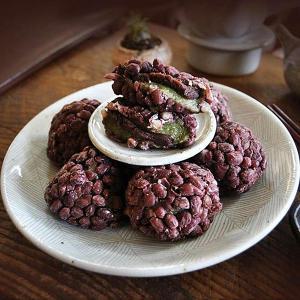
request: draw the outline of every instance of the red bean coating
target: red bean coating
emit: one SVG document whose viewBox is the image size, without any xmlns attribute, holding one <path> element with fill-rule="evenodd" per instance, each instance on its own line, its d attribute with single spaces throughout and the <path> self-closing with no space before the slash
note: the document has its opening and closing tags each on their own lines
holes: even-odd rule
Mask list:
<svg viewBox="0 0 300 300">
<path fill-rule="evenodd" d="M 210 89 L 208 83 L 202 79 L 183 72 L 180 72 L 173 67 L 163 65 L 159 60 L 155 59 L 152 64 L 149 62 L 134 62 L 131 60 L 116 67 L 113 73 L 107 74 L 105 78 L 114 79 L 113 89 L 116 94 L 122 95 L 133 104 L 137 104 L 149 107 L 157 106 L 160 111 L 191 112 L 186 108 L 172 100 L 175 100 L 169 97 L 158 88 L 154 88 L 144 83 L 151 83 L 149 82 L 162 84 L 171 87 L 188 100 L 202 98 L 206 92 L 210 93 Z M 200 110 L 201 101 L 199 101 L 199 112 Z"/>
<path fill-rule="evenodd" d="M 58 165 L 61 166 L 74 154 L 82 150 L 86 146 L 91 145 L 88 135 L 88 122 L 91 115 L 95 109 L 99 106 L 100 102 L 96 100 L 83 99 L 83 100 L 73 102 L 64 106 L 53 118 L 51 123 L 51 127 L 49 132 L 47 154 L 49 158 Z"/>
<path fill-rule="evenodd" d="M 254 185 L 261 176 L 266 167 L 266 158 L 261 143 L 255 138 L 250 129 L 236 122 L 223 122 L 217 129 L 216 134 L 213 140 L 206 149 L 201 152 L 191 160 L 197 163 L 197 164 L 205 166 L 210 169 L 219 183 L 220 191 L 223 193 L 235 192 L 240 193 L 247 191 L 250 187 Z"/>
<path fill-rule="evenodd" d="M 73 155 L 69 161 L 62 167 L 47 187 L 44 196 L 51 212 L 56 215 L 61 219 L 66 221 L 71 224 L 95 230 L 100 230 L 109 226 L 115 227 L 120 220 L 122 213 L 122 192 L 123 188 L 121 182 L 120 171 L 116 165 L 108 158 L 101 154 L 94 148 L 89 146 L 84 148 L 82 152 Z"/>
<path fill-rule="evenodd" d="M 130 219 L 132 226 L 147 235 L 153 236 L 161 240 L 169 240 L 173 241 L 201 235 L 207 230 L 215 215 L 221 210 L 222 206 L 219 199 L 218 187 L 215 179 L 210 171 L 195 164 L 184 162 L 182 163 L 156 167 L 150 167 L 139 170 L 132 178 L 129 182 L 126 193 L 126 212 Z"/>
<path fill-rule="evenodd" d="M 232 119 L 231 113 L 228 104 L 228 100 L 214 85 L 204 78 L 200 78 L 184 72 L 181 72 L 172 66 L 163 65 L 157 58 L 153 63 L 147 62 L 137 62 L 129 61 L 116 67 L 112 73 L 106 75 L 107 78 L 114 80 L 113 89 L 116 94 L 124 96 L 131 104 L 158 109 L 161 111 L 170 111 L 178 113 L 191 113 L 188 109 L 173 99 L 168 97 L 159 89 L 152 90 L 143 83 L 148 83 L 153 82 L 162 84 L 170 87 L 175 90 L 180 94 L 188 99 L 192 99 L 201 98 L 209 103 L 216 117 L 217 122 L 221 123 Z M 199 109 L 201 112 L 201 104 L 199 101 Z"/>
</svg>

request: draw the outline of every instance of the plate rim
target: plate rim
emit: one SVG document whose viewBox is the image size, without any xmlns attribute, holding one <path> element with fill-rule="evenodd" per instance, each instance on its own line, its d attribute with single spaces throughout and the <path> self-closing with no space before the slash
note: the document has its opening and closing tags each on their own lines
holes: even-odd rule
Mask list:
<svg viewBox="0 0 300 300">
<path fill-rule="evenodd" d="M 295 160 L 295 174 L 294 185 L 290 192 L 289 197 L 285 202 L 284 206 L 274 219 L 263 228 L 259 233 L 254 236 L 253 235 L 246 240 L 240 245 L 228 250 L 221 255 L 217 257 L 216 256 L 204 261 L 199 258 L 196 263 L 192 261 L 183 265 L 179 264 L 161 267 L 144 267 L 136 268 L 103 266 L 99 264 L 85 261 L 77 258 L 75 259 L 71 256 L 40 242 L 34 235 L 30 233 L 19 223 L 18 219 L 9 206 L 6 185 L 5 171 L 7 168 L 9 154 L 11 149 L 21 135 L 24 129 L 30 126 L 34 119 L 45 111 L 59 102 L 63 102 L 66 98 L 70 97 L 79 92 L 83 92 L 87 90 L 92 89 L 100 85 L 111 84 L 111 82 L 103 82 L 74 92 L 56 101 L 34 116 L 19 132 L 13 140 L 8 148 L 3 161 L 1 172 L 1 192 L 4 206 L 12 222 L 24 237 L 44 252 L 57 259 L 66 263 L 86 270 L 104 274 L 111 275 L 134 277 L 152 277 L 174 275 L 202 269 L 219 263 L 229 259 L 243 252 L 253 246 L 271 232 L 285 216 L 293 202 L 297 192 L 300 175 L 299 155 L 295 144 L 289 132 L 278 118 L 261 103 L 252 97 L 236 89 L 217 83 L 212 83 L 217 87 L 224 91 L 230 91 L 238 94 L 242 97 L 252 101 L 262 109 L 268 112 L 272 118 L 285 133 L 290 145 L 291 150 L 294 154 Z"/>
</svg>

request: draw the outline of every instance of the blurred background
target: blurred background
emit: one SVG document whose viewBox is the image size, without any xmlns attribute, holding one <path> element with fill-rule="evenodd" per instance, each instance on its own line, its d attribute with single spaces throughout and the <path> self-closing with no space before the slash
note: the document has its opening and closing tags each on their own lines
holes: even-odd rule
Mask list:
<svg viewBox="0 0 300 300">
<path fill-rule="evenodd" d="M 46 0 L 42 1 L 32 0 L 23 1 L 11 0 L 1 2 L 0 19 L 0 35 L 1 39 L 0 56 L 0 93 L 5 91 L 14 84 L 63 53 L 87 39 L 103 37 L 125 27 L 129 14 L 134 12 L 146 17 L 148 21 L 178 30 L 180 35 L 190 42 L 190 47 L 185 54 L 189 63 L 202 72 L 217 75 L 242 75 L 254 72 L 259 64 L 261 51 L 275 51 L 274 54 L 283 57 L 283 52 L 274 34 L 279 24 L 283 24 L 288 31 L 276 33 L 283 41 L 285 35 L 300 36 L 300 1 L 238 1 L 234 0 L 214 1 L 182 1 L 172 0 L 168 1 L 150 0 L 146 1 L 90 0 Z M 220 66 L 219 60 L 224 61 L 224 55 L 231 55 L 230 51 L 234 52 L 234 58 L 237 62 L 237 52 L 244 55 L 239 58 L 243 67 L 232 69 L 231 73 L 226 71 L 231 68 L 230 61 L 225 66 Z M 210 62 L 209 65 L 202 65 L 200 57 L 206 56 Z M 159 36 L 159 32 L 154 33 Z"/>
</svg>

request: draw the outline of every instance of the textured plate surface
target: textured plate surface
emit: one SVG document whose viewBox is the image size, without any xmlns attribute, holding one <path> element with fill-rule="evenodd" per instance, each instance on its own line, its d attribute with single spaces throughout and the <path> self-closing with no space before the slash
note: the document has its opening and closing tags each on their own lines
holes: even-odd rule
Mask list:
<svg viewBox="0 0 300 300">
<path fill-rule="evenodd" d="M 209 230 L 200 238 L 174 243 L 162 243 L 146 237 L 126 226 L 115 230 L 107 229 L 97 233 L 71 226 L 58 220 L 51 216 L 43 199 L 44 188 L 57 170 L 49 161 L 46 155 L 47 135 L 53 115 L 65 104 L 84 97 L 101 99 L 103 95 L 110 93 L 110 87 L 106 84 L 99 84 L 68 96 L 50 106 L 40 113 L 23 128 L 11 145 L 4 160 L 1 175 L 1 192 L 6 209 L 17 228 L 38 247 L 53 256 L 75 266 L 102 273 L 126 276 L 152 276 L 167 275 L 186 272 L 206 267 L 223 261 L 246 250 L 265 236 L 276 226 L 286 213 L 293 201 L 299 180 L 299 157 L 294 143 L 288 132 L 279 120 L 261 104 L 252 98 L 234 89 L 221 85 L 217 85 L 225 95 L 229 97 L 234 118 L 252 129 L 254 133 L 261 141 L 266 151 L 268 162 L 268 167 L 262 179 L 248 192 L 242 196 L 223 199 L 224 209 L 216 218 Z"/>
<path fill-rule="evenodd" d="M 128 148 L 125 144 L 118 143 L 112 140 L 106 135 L 104 126 L 102 122 L 103 118 L 101 113 L 105 108 L 108 102 L 106 99 L 110 99 L 114 94 L 109 94 L 108 97 L 101 97 L 105 99 L 100 106 L 95 110 L 90 119 L 89 124 L 89 136 L 92 142 L 102 153 L 115 160 L 134 165 L 151 166 L 174 163 L 185 160 L 195 155 L 204 149 L 214 137 L 216 129 L 216 121 L 213 113 L 208 104 L 206 103 L 207 112 L 194 115 L 197 121 L 197 125 L 195 142 L 191 146 L 182 149 L 164 150 L 150 150 L 146 151 Z M 106 83 L 110 85 L 112 83 Z"/>
</svg>

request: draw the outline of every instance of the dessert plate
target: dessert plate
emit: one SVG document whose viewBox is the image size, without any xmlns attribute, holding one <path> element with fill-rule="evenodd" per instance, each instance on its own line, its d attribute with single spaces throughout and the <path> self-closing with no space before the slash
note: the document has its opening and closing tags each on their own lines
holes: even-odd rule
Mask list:
<svg viewBox="0 0 300 300">
<path fill-rule="evenodd" d="M 101 273 L 125 276 L 161 276 L 187 272 L 207 267 L 228 259 L 246 250 L 264 237 L 277 225 L 287 212 L 295 197 L 299 180 L 299 157 L 294 143 L 289 133 L 276 116 L 254 99 L 236 90 L 222 85 L 215 84 L 228 98 L 235 120 L 251 128 L 256 136 L 261 140 L 268 158 L 268 166 L 262 179 L 248 192 L 238 197 L 223 198 L 224 209 L 215 219 L 209 230 L 199 238 L 178 242 L 160 242 L 144 236 L 128 226 L 96 232 L 74 227 L 58 220 L 50 214 L 43 198 L 44 189 L 57 170 L 46 156 L 47 136 L 52 117 L 64 104 L 86 97 L 112 100 L 113 96 L 109 82 L 93 86 L 70 95 L 49 106 L 29 122 L 19 133 L 8 150 L 2 166 L 1 181 L 1 191 L 5 207 L 11 219 L 23 235 L 39 248 L 56 258 L 77 267 Z"/>
<path fill-rule="evenodd" d="M 102 122 L 103 118 L 101 113 L 105 108 L 109 101 L 104 100 L 100 106 L 95 110 L 90 119 L 89 124 L 89 136 L 95 147 L 110 158 L 129 164 L 147 166 L 153 166 L 174 163 L 185 160 L 195 155 L 204 149 L 210 142 L 213 138 L 216 130 L 216 121 L 212 111 L 207 103 L 204 104 L 207 112 L 194 115 L 197 121 L 196 138 L 194 144 L 188 147 L 169 150 L 148 150 L 146 151 L 128 148 L 126 144 L 117 143 L 109 138 L 105 133 L 105 129 Z"/>
</svg>

